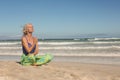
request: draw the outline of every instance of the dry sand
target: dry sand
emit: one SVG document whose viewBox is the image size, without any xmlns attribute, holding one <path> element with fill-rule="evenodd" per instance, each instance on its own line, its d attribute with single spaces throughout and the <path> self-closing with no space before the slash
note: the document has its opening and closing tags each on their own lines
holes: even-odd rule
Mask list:
<svg viewBox="0 0 120 80">
<path fill-rule="evenodd" d="M 17 63 L 14 61 L 0 61 L 0 80 L 120 80 L 120 65 L 111 65 L 95 64 L 86 64 L 80 63 L 64 62 L 52 62 L 46 65 L 40 66 L 36 67 L 38 66 L 23 66 L 18 63 Z"/>
</svg>

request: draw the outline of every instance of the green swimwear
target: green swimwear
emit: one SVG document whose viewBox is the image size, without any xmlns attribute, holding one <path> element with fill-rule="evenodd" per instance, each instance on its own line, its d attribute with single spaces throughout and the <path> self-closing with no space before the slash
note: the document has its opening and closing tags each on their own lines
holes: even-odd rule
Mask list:
<svg viewBox="0 0 120 80">
<path fill-rule="evenodd" d="M 32 55 L 34 54 L 26 55 L 24 53 L 21 57 L 21 61 L 20 61 L 22 65 L 26 65 L 25 66 L 29 65 L 33 65 L 34 63 L 39 66 L 45 64 L 49 62 L 53 59 L 53 56 L 50 54 L 46 54 L 42 56 L 40 55 Z"/>
</svg>

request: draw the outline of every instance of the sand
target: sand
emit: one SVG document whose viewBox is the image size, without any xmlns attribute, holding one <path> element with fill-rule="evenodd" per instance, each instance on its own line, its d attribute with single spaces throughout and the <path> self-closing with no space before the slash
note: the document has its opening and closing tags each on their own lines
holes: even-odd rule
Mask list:
<svg viewBox="0 0 120 80">
<path fill-rule="evenodd" d="M 120 80 L 120 65 L 113 65 L 97 64 L 93 64 L 81 63 L 63 62 L 52 62 L 46 65 L 40 66 L 23 66 L 18 63 L 14 61 L 0 61 L 0 80 Z"/>
</svg>

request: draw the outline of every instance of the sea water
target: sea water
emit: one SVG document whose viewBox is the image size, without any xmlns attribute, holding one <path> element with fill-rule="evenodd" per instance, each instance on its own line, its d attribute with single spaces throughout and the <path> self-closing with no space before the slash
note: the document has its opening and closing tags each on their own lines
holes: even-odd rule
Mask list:
<svg viewBox="0 0 120 80">
<path fill-rule="evenodd" d="M 49 39 L 39 40 L 38 44 L 39 48 L 39 54 L 43 54 L 48 53 L 58 56 L 120 56 L 120 39 L 118 38 L 83 38 L 79 39 Z M 21 41 L 19 40 L 4 40 L 0 41 L 0 55 L 20 55 L 22 54 L 22 50 Z"/>
<path fill-rule="evenodd" d="M 39 40 L 38 42 L 39 50 L 39 54 L 42 55 L 43 55 L 47 53 L 53 54 L 54 58 L 53 61 L 57 61 L 74 62 L 89 63 L 106 64 L 120 64 L 120 39 L 118 38 L 82 38 L 80 39 L 49 39 Z M 19 61 L 20 61 L 20 57 L 23 53 L 22 50 L 21 41 L 19 40 L 1 40 L 0 43 L 0 60 Z"/>
</svg>

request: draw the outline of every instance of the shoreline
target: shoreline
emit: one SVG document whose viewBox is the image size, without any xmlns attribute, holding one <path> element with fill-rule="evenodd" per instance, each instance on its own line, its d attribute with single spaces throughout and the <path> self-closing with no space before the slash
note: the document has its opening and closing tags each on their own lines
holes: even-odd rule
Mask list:
<svg viewBox="0 0 120 80">
<path fill-rule="evenodd" d="M 110 56 L 112 57 L 108 56 L 109 57 L 103 56 L 54 56 L 53 60 L 51 61 L 54 62 L 75 62 L 82 63 L 86 63 L 90 64 L 88 63 L 93 64 L 111 64 L 120 65 L 120 57 L 118 56 Z M 20 55 L 0 55 L 0 61 L 20 61 Z"/>
<path fill-rule="evenodd" d="M 116 53 L 108 53 L 110 54 L 102 53 L 103 54 L 97 53 L 68 53 L 70 54 L 66 53 L 68 54 L 64 53 L 52 53 L 54 54 L 50 53 L 51 54 L 55 56 L 79 56 L 79 57 L 83 56 L 90 57 L 98 57 L 96 56 L 103 57 L 120 57 L 120 54 Z M 22 52 L 20 53 L 0 53 L 0 56 L 5 55 L 19 56 L 23 54 Z M 38 53 L 38 55 L 43 55 L 47 53 L 45 53 Z M 47 54 L 49 54 L 48 52 Z"/>
</svg>

